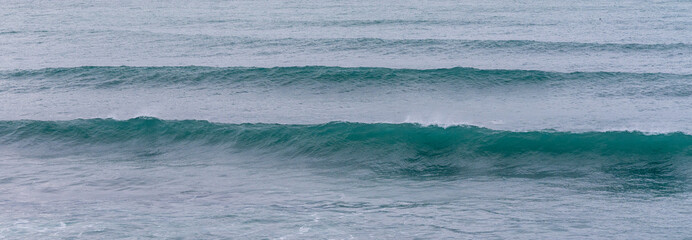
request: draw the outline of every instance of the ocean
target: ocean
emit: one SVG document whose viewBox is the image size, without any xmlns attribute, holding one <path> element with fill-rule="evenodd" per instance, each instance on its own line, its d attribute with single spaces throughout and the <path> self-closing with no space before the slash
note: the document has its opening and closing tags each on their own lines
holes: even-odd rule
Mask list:
<svg viewBox="0 0 692 240">
<path fill-rule="evenodd" d="M 688 1 L 383 1 L 74 1 L 2 1 L 0 5 L 0 239 L 690 239 L 692 230 L 692 2 Z"/>
</svg>

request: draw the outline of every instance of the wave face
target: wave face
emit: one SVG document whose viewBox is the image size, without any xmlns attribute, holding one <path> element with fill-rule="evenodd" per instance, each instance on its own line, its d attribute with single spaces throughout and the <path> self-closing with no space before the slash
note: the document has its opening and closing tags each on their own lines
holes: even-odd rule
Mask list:
<svg viewBox="0 0 692 240">
<path fill-rule="evenodd" d="M 5 144 L 30 144 L 52 142 L 70 145 L 87 145 L 120 144 L 131 142 L 148 142 L 153 146 L 194 143 L 231 146 L 242 149 L 253 149 L 275 151 L 292 148 L 301 153 L 319 155 L 368 148 L 374 151 L 381 149 L 386 152 L 393 152 L 404 149 L 420 149 L 423 155 L 429 147 L 431 152 L 482 155 L 511 155 L 531 153 L 559 154 L 576 154 L 589 153 L 606 156 L 624 154 L 651 156 L 688 156 L 692 147 L 692 136 L 681 133 L 659 134 L 650 135 L 639 132 L 595 132 L 577 133 L 546 131 L 518 132 L 492 130 L 473 126 L 454 126 L 450 127 L 422 126 L 418 124 L 404 124 L 335 122 L 315 125 L 249 124 L 224 124 L 193 120 L 164 120 L 148 117 L 140 117 L 123 121 L 108 119 L 85 119 L 66 121 L 39 121 L 25 120 L 0 122 L 0 136 Z"/>
<path fill-rule="evenodd" d="M 203 121 L 168 121 L 144 117 L 121 121 L 106 119 L 94 119 L 51 122 L 39 121 L 0 121 L 0 140 L 3 144 L 29 150 L 34 146 L 47 145 L 45 151 L 31 154 L 58 154 L 100 151 L 129 152 L 133 153 L 167 151 L 179 148 L 192 150 L 198 146 L 210 147 L 222 155 L 248 151 L 266 154 L 278 154 L 284 162 L 293 159 L 308 161 L 320 166 L 329 166 L 331 171 L 339 172 L 347 168 L 363 168 L 388 177 L 402 176 L 418 177 L 466 175 L 465 169 L 473 173 L 473 165 L 488 163 L 498 166 L 505 164 L 510 168 L 527 164 L 531 165 L 550 164 L 554 171 L 583 164 L 587 165 L 635 163 L 644 164 L 679 162 L 687 166 L 692 158 L 692 136 L 679 133 L 649 135 L 638 132 L 597 132 L 577 133 L 544 131 L 538 132 L 520 132 L 500 131 L 470 126 L 455 126 L 446 128 L 413 124 L 375 124 L 336 122 L 316 125 L 244 124 L 220 124 Z M 547 176 L 555 172 L 542 173 Z"/>
</svg>

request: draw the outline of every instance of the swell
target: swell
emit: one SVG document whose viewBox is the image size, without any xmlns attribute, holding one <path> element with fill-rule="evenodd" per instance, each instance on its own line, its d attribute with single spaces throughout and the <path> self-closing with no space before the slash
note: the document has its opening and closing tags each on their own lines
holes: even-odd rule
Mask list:
<svg viewBox="0 0 692 240">
<path fill-rule="evenodd" d="M 425 180 L 490 177 L 535 179 L 550 178 L 575 179 L 577 184 L 569 187 L 608 192 L 643 192 L 661 194 L 675 194 L 689 191 L 689 177 L 692 172 L 692 136 L 679 133 L 649 135 L 638 132 L 594 132 L 578 133 L 543 131 L 525 132 L 500 131 L 470 126 L 457 126 L 445 128 L 412 124 L 374 124 L 339 122 L 314 125 L 246 124 L 221 124 L 195 120 L 173 121 L 144 117 L 122 121 L 107 119 L 83 119 L 67 121 L 0 121 L 0 154 L 17 154 L 34 159 L 94 159 L 88 161 L 128 161 L 150 165 L 191 165 L 230 164 L 259 169 L 298 169 L 343 177 Z"/>
<path fill-rule="evenodd" d="M 379 19 L 377 20 L 349 20 L 327 21 L 294 21 L 272 22 L 277 25 L 284 27 L 306 26 L 317 27 L 361 27 L 370 26 L 391 25 L 395 26 L 418 25 L 441 26 L 454 26 L 473 25 L 488 24 L 488 21 L 478 20 L 472 21 L 448 20 L 426 19 L 428 20 L 418 19 L 413 20 L 401 19 Z M 525 23 L 524 26 L 545 26 L 556 25 L 554 24 Z"/>
<path fill-rule="evenodd" d="M 176 42 L 192 42 L 206 48 L 230 47 L 236 49 L 255 49 L 253 48 L 276 50 L 271 47 L 280 47 L 282 52 L 325 51 L 334 52 L 356 50 L 383 53 L 401 54 L 441 52 L 447 53 L 477 50 L 516 51 L 527 53 L 545 53 L 549 52 L 558 53 L 608 52 L 627 53 L 655 52 L 676 54 L 692 53 L 692 43 L 686 42 L 652 43 L 620 42 L 580 42 L 558 41 L 542 41 L 521 39 L 509 40 L 495 40 L 428 38 L 406 38 L 402 39 L 369 37 L 293 38 L 251 37 L 220 35 L 195 32 L 190 33 L 168 32 L 162 32 L 158 30 L 135 30 L 111 29 L 109 30 L 56 31 L 42 31 L 22 32 L 14 31 L 4 32 L 0 34 L 42 34 L 49 33 L 67 38 L 84 35 L 88 36 L 95 35 L 118 36 L 126 35 L 137 38 L 158 38 Z M 374 23 L 384 23 L 390 21 L 347 21 L 339 23 L 345 26 Z M 315 22 L 320 25 L 328 22 Z"/>
<path fill-rule="evenodd" d="M 461 87 L 486 87 L 523 84 L 571 82 L 591 83 L 598 82 L 606 84 L 629 83 L 643 84 L 652 83 L 660 88 L 669 83 L 671 89 L 676 90 L 671 94 L 686 96 L 692 94 L 692 88 L 689 84 L 692 75 L 682 75 L 662 73 L 587 72 L 575 72 L 569 73 L 521 70 L 484 70 L 472 68 L 420 69 L 365 68 L 367 67 L 349 68 L 318 66 L 259 68 L 231 67 L 203 67 L 197 66 L 175 67 L 104 67 L 88 66 L 71 68 L 50 68 L 34 70 L 17 70 L 0 72 L 0 80 L 5 83 L 0 91 L 38 91 L 59 88 L 110 88 L 144 84 L 159 86 L 168 86 L 172 84 L 181 84 L 194 85 L 205 83 L 220 85 L 234 85 L 242 87 L 257 86 L 257 87 L 334 85 L 345 84 L 359 87 L 368 86 L 395 86 L 419 84 L 446 84 Z"/>
<path fill-rule="evenodd" d="M 304 39 L 294 38 L 274 39 L 230 38 L 223 45 L 239 45 L 265 47 L 278 45 L 295 46 L 301 46 L 294 49 L 305 49 L 309 46 L 320 46 L 325 50 L 333 51 L 356 50 L 366 50 L 370 51 L 395 53 L 399 51 L 414 52 L 453 52 L 475 50 L 521 51 L 527 53 L 566 52 L 628 52 L 667 51 L 679 53 L 692 52 L 692 44 L 684 43 L 658 43 L 654 44 L 638 43 L 608 43 L 586 42 L 553 42 L 530 40 L 474 40 L 452 39 L 397 39 L 375 38 L 310 38 Z"/>
<path fill-rule="evenodd" d="M 335 46 L 335 50 L 351 48 L 368 49 L 379 49 L 393 47 L 400 47 L 404 49 L 409 49 L 424 48 L 428 51 L 454 51 L 454 49 L 464 49 L 507 50 L 522 51 L 528 53 L 542 53 L 555 51 L 570 52 L 624 52 L 667 51 L 692 52 L 692 44 L 682 43 L 667 43 L 653 44 L 631 43 L 606 43 L 584 42 L 552 42 L 529 40 L 471 40 L 449 39 L 392 39 L 370 38 L 338 38 L 336 39 L 287 39 L 269 40 L 269 42 L 304 42 L 321 43 L 327 46 Z"/>
<path fill-rule="evenodd" d="M 85 146 L 138 144 L 131 146 L 142 147 L 182 146 L 193 143 L 199 145 L 228 147 L 238 150 L 258 150 L 270 152 L 290 152 L 294 155 L 305 156 L 327 156 L 345 152 L 403 154 L 421 158 L 431 158 L 449 156 L 518 156 L 528 154 L 565 155 L 584 155 L 621 157 L 654 156 L 661 157 L 692 156 L 692 136 L 681 133 L 649 134 L 622 131 L 573 133 L 569 132 L 542 131 L 520 132 L 494 130 L 472 126 L 459 126 L 443 127 L 408 124 L 335 122 L 312 125 L 256 124 L 226 124 L 195 120 L 164 120 L 148 117 L 140 117 L 124 121 L 109 119 L 82 119 L 66 121 L 36 121 L 32 120 L 0 121 L 0 140 L 4 145 L 26 147 L 41 145 Z"/>
</svg>

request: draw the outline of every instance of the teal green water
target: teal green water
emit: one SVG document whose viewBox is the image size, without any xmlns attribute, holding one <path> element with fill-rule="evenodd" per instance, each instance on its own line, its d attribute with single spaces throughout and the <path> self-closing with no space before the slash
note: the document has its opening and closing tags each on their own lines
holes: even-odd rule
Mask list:
<svg viewBox="0 0 692 240">
<path fill-rule="evenodd" d="M 488 70 L 468 68 L 424 69 L 358 68 L 325 67 L 321 66 L 261 68 L 245 68 L 241 67 L 225 68 L 189 66 L 185 67 L 99 67 L 89 66 L 73 68 L 51 68 L 36 70 L 17 70 L 0 72 L 0 77 L 8 83 L 23 84 L 37 83 L 36 90 L 41 90 L 40 86 L 105 88 L 131 84 L 152 84 L 156 85 L 187 84 L 235 84 L 245 82 L 254 84 L 277 85 L 294 85 L 305 87 L 318 83 L 331 84 L 343 83 L 358 86 L 363 84 L 368 85 L 425 84 L 440 84 L 445 83 L 462 87 L 524 84 L 548 82 L 575 81 L 585 84 L 594 82 L 609 83 L 625 83 L 644 84 L 652 82 L 664 83 L 676 80 L 682 85 L 680 91 L 689 92 L 692 75 L 680 74 L 653 73 L 599 72 L 575 72 L 569 73 L 523 70 Z M 12 91 L 11 85 L 4 87 L 3 91 Z"/>
<path fill-rule="evenodd" d="M 686 175 L 692 155 L 692 136 L 681 133 L 648 135 L 638 132 L 595 132 L 577 133 L 546 131 L 540 132 L 519 132 L 499 131 L 471 126 L 436 127 L 413 124 L 374 124 L 335 122 L 316 125 L 245 124 L 220 124 L 203 121 L 166 121 L 153 118 L 138 118 L 125 121 L 106 119 L 78 120 L 53 122 L 33 121 L 12 121 L 0 123 L 0 140 L 11 149 L 17 149 L 24 154 L 50 157 L 56 155 L 90 153 L 96 151 L 113 154 L 121 153 L 162 155 L 169 150 L 197 152 L 196 147 L 212 148 L 215 155 L 229 155 L 248 152 L 274 155 L 282 161 L 298 164 L 316 165 L 333 174 L 345 174 L 350 171 L 364 170 L 378 178 L 410 177 L 424 179 L 428 177 L 466 177 L 479 175 L 496 174 L 505 177 L 542 177 L 564 176 L 571 177 L 594 174 L 575 167 L 595 168 L 618 164 L 639 166 L 633 171 L 650 171 L 652 177 L 672 178 L 681 183 L 688 183 Z M 47 145 L 42 151 L 23 151 L 38 145 Z M 652 183 L 651 191 L 667 190 Z M 680 184 L 678 191 L 688 190 L 686 186 Z M 531 173 L 530 168 L 539 168 Z"/>
<path fill-rule="evenodd" d="M 686 239 L 692 236 L 692 98 L 692 2 L 673 0 L 651 1 L 408 1 L 152 1 L 6 1 L 0 7 L 0 239 Z"/>
<path fill-rule="evenodd" d="M 471 159 L 483 156 L 506 157 L 526 154 L 567 155 L 590 155 L 604 157 L 621 158 L 632 157 L 669 159 L 690 157 L 692 148 L 692 136 L 680 133 L 656 134 L 652 135 L 639 132 L 595 132 L 575 133 L 550 131 L 530 132 L 497 131 L 473 126 L 461 126 L 443 127 L 414 124 L 357 123 L 337 122 L 315 125 L 247 124 L 222 124 L 191 120 L 179 121 L 166 121 L 154 118 L 141 117 L 124 121 L 109 119 L 94 119 L 50 122 L 25 120 L 0 122 L 3 144 L 23 146 L 37 144 L 57 144 L 55 148 L 71 149 L 71 145 L 84 147 L 109 145 L 138 147 L 137 144 L 146 144 L 145 148 L 176 145 L 182 147 L 187 144 L 195 144 L 226 147 L 240 151 L 259 150 L 270 152 L 286 152 L 300 156 L 327 156 L 344 152 L 360 152 L 365 155 L 374 154 L 409 153 L 408 157 L 397 157 L 403 160 L 445 156 L 462 159 Z"/>
<path fill-rule="evenodd" d="M 374 233 L 395 237 L 499 237 L 497 223 L 550 232 L 551 236 L 583 236 L 606 234 L 624 223 L 652 226 L 645 236 L 677 236 L 688 231 L 684 225 L 670 225 L 672 220 L 683 220 L 688 215 L 692 150 L 692 136 L 681 133 L 649 134 L 638 132 L 593 132 L 575 133 L 550 131 L 514 132 L 467 126 L 438 127 L 415 124 L 373 124 L 340 122 L 312 125 L 256 124 L 224 124 L 193 120 L 173 121 L 143 117 L 128 120 L 96 119 L 61 121 L 0 121 L 0 151 L 4 153 L 2 185 L 16 187 L 3 189 L 3 206 L 13 206 L 3 210 L 6 234 L 41 237 L 47 232 L 84 237 L 170 237 L 213 238 L 230 236 L 251 237 L 271 237 L 278 233 L 296 237 L 344 236 L 342 230 L 353 231 L 349 236 L 368 238 Z M 160 224 L 175 225 L 175 229 L 159 230 Z M 268 232 L 252 232 L 255 228 L 272 229 Z"/>
</svg>

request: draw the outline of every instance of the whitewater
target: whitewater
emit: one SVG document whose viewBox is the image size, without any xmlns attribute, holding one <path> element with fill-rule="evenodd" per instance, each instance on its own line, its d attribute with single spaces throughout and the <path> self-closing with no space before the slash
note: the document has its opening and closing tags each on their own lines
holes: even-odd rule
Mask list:
<svg viewBox="0 0 692 240">
<path fill-rule="evenodd" d="M 692 235 L 689 225 L 692 213 L 692 3 L 685 1 L 558 1 L 378 1 L 164 1 L 155 2 L 57 1 L 3 1 L 0 25 L 0 239 L 578 239 L 685 239 Z"/>
</svg>

